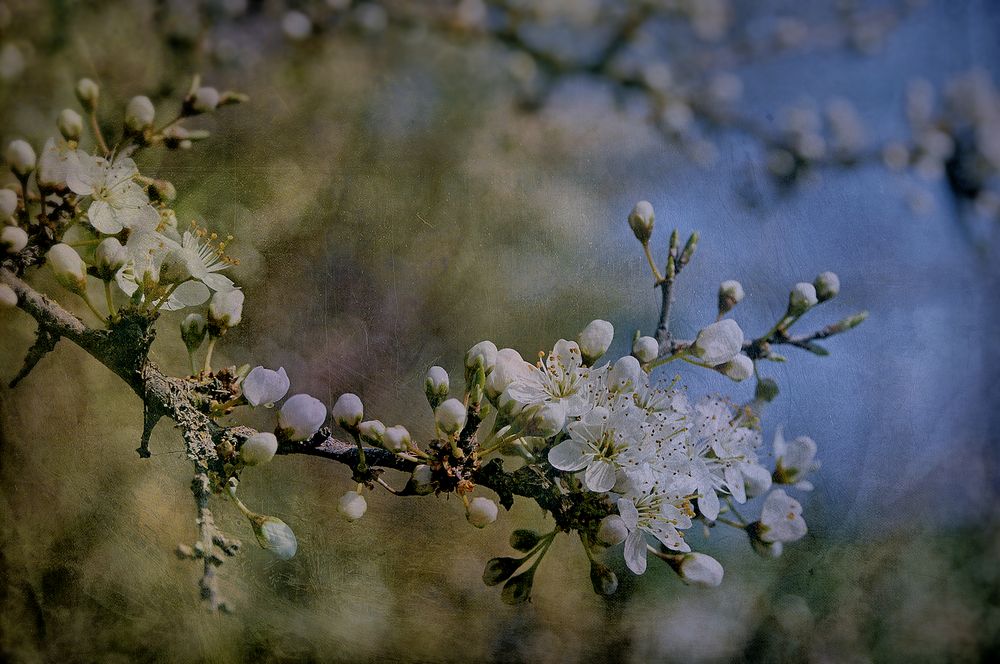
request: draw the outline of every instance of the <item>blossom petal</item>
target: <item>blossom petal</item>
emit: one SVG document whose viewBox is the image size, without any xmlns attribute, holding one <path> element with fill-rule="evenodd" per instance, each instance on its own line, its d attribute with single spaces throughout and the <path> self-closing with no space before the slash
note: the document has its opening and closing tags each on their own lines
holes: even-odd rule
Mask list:
<svg viewBox="0 0 1000 664">
<path fill-rule="evenodd" d="M 609 491 L 614 487 L 616 479 L 615 467 L 613 463 L 605 459 L 594 459 L 587 467 L 585 475 L 585 482 L 588 488 L 592 491 L 602 493 Z"/>
<path fill-rule="evenodd" d="M 639 513 L 634 503 L 630 500 L 626 498 L 620 498 L 617 502 L 619 513 L 629 530 L 634 530 L 638 527 Z"/>
<path fill-rule="evenodd" d="M 588 465 L 590 458 L 585 452 L 587 448 L 582 444 L 571 439 L 562 442 L 551 449 L 548 454 L 549 463 L 558 470 L 575 472 L 582 469 Z"/>
<path fill-rule="evenodd" d="M 632 529 L 625 541 L 624 552 L 624 556 L 626 564 L 633 573 L 640 575 L 645 572 L 647 564 L 646 543 L 641 531 Z"/>
<path fill-rule="evenodd" d="M 698 507 L 700 512 L 708 519 L 713 521 L 717 518 L 720 508 L 720 504 L 718 496 L 714 490 L 709 490 L 698 496 Z"/>
<path fill-rule="evenodd" d="M 94 200 L 91 204 L 86 215 L 92 226 L 99 231 L 106 234 L 115 234 L 121 231 L 123 226 L 117 217 L 112 207 L 107 202 Z"/>
</svg>

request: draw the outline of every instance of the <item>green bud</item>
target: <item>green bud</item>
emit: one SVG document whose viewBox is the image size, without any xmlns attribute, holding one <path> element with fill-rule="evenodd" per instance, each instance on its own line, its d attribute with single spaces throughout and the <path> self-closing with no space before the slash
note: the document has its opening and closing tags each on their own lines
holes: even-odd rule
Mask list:
<svg viewBox="0 0 1000 664">
<path fill-rule="evenodd" d="M 600 595 L 609 596 L 614 594 L 618 587 L 618 579 L 614 572 L 607 566 L 595 561 L 591 565 L 590 576 L 594 592 Z"/>
<path fill-rule="evenodd" d="M 530 600 L 531 592 L 533 586 L 534 568 L 530 568 L 526 571 L 506 581 L 501 593 L 501 598 L 504 603 L 511 605 L 515 605 Z"/>
<path fill-rule="evenodd" d="M 869 311 L 863 311 L 846 318 L 833 325 L 834 333 L 840 333 L 851 329 L 859 325 L 869 317 Z"/>
<path fill-rule="evenodd" d="M 696 250 L 699 239 L 699 235 L 697 232 L 693 232 L 690 236 L 680 256 L 679 261 L 680 267 L 683 267 L 687 265 Z"/>
<path fill-rule="evenodd" d="M 510 546 L 515 549 L 522 552 L 528 552 L 534 548 L 542 538 L 534 531 L 526 529 L 518 529 L 513 532 L 510 537 Z"/>
<path fill-rule="evenodd" d="M 490 586 L 495 586 L 511 577 L 523 563 L 522 559 L 507 557 L 500 557 L 489 560 L 486 566 L 482 577 L 485 585 Z"/>
<path fill-rule="evenodd" d="M 758 382 L 755 391 L 755 398 L 760 401 L 769 402 L 773 401 L 779 394 L 779 388 L 776 382 L 772 379 L 768 378 L 764 378 Z"/>
<path fill-rule="evenodd" d="M 207 322 L 203 314 L 191 313 L 183 319 L 180 327 L 182 338 L 189 352 L 193 353 L 200 347 L 207 333 Z"/>
</svg>

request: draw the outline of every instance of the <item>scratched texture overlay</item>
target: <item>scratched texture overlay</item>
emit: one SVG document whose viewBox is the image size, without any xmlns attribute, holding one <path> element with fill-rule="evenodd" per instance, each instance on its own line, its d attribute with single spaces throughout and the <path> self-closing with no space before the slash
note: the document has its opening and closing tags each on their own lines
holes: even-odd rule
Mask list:
<svg viewBox="0 0 1000 664">
<path fill-rule="evenodd" d="M 968 199 L 939 168 L 890 170 L 880 150 L 913 135 L 907 116 L 908 83 L 920 77 L 940 92 L 969 72 L 1000 83 L 1000 7 L 992 2 L 840 3 L 874 11 L 870 44 L 863 25 L 845 37 L 835 2 L 713 2 L 728 11 L 722 34 L 681 12 L 645 37 L 650 54 L 665 43 L 674 78 L 706 81 L 715 69 L 739 77 L 738 115 L 774 136 L 794 106 L 826 112 L 831 100 L 848 100 L 863 128 L 865 156 L 851 164 L 818 165 L 792 179 L 754 132 L 694 115 L 695 145 L 648 121 L 648 99 L 589 73 L 548 77 L 543 63 L 516 57 L 517 45 L 440 18 L 458 2 L 412 3 L 397 22 L 399 2 L 153 1 L 4 0 L 0 5 L 0 140 L 24 137 L 40 148 L 81 75 L 99 81 L 109 129 L 121 126 L 117 110 L 134 94 L 147 94 L 167 115 L 195 72 L 215 86 L 246 91 L 252 101 L 198 121 L 213 134 L 189 153 L 148 152 L 139 168 L 177 184 L 177 215 L 234 235 L 235 277 L 248 295 L 243 322 L 218 345 L 216 363 L 285 366 L 294 386 L 331 404 L 341 392 L 355 391 L 384 422 L 405 422 L 417 439 L 433 433 L 422 392 L 426 367 L 440 363 L 460 382 L 463 350 L 486 337 L 530 357 L 600 317 L 618 329 L 613 352 L 628 353 L 632 330 L 654 327 L 659 299 L 625 216 L 640 198 L 654 203 L 661 244 L 670 226 L 702 234 L 698 253 L 676 288 L 676 333 L 690 336 L 715 316 L 717 283 L 738 278 L 747 292 L 736 316 L 748 333 L 762 333 L 784 310 L 789 286 L 829 269 L 839 273 L 843 291 L 823 312 L 830 320 L 867 308 L 866 324 L 829 342 L 829 358 L 788 350 L 789 362 L 761 365 L 783 390 L 763 418 L 765 441 L 777 430 L 816 439 L 822 465 L 803 500 L 810 533 L 776 561 L 752 556 L 743 534 L 714 531 L 704 549 L 726 565 L 725 581 L 715 589 L 687 588 L 665 564 L 637 579 L 615 558 L 622 587 L 611 599 L 593 594 L 579 544 L 562 537 L 539 569 L 532 602 L 510 607 L 480 581 L 485 560 L 510 553 L 507 538 L 514 527 L 545 527 L 539 507 L 522 500 L 484 531 L 468 527 L 458 500 L 370 495 L 366 518 L 346 524 L 336 502 L 351 485 L 348 468 L 303 457 L 278 458 L 240 488 L 245 500 L 288 521 L 299 537 L 299 555 L 281 562 L 258 549 L 238 512 L 221 502 L 215 517 L 247 546 L 224 566 L 222 586 L 236 612 L 212 616 L 199 604 L 197 567 L 172 553 L 197 536 L 182 439 L 166 420 L 152 434 L 150 459 L 135 455 L 142 428 L 141 403 L 121 381 L 77 348 L 62 342 L 15 390 L 8 387 L 35 335 L 32 320 L 18 311 L 0 310 L 0 649 L 6 661 L 528 661 L 979 661 L 1000 648 L 997 428 L 998 223 L 994 200 Z M 574 38 L 607 2 L 542 2 L 556 17 L 531 29 L 529 43 L 586 60 L 601 42 Z M 736 384 L 715 373 L 668 365 L 693 392 L 721 392 L 740 402 L 753 397 L 753 381 Z M 165 370 L 181 376 L 188 364 L 177 334 L 180 313 L 161 318 L 153 358 Z M 747 50 L 788 16 L 817 29 L 796 41 L 796 23 L 787 24 L 788 51 Z M 86 317 L 43 269 L 31 282 Z M 980 142 L 1000 142 L 996 117 L 978 128 Z M 242 421 L 267 427 L 271 412 L 249 414 Z M 722 53 L 706 65 L 690 54 Z M 686 132 L 683 109 L 670 119 Z M 885 27 L 876 18 L 899 11 Z"/>
</svg>

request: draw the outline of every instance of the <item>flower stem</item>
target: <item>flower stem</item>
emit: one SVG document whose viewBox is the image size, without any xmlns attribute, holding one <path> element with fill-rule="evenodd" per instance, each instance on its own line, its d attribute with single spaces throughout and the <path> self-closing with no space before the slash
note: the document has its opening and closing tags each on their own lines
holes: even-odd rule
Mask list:
<svg viewBox="0 0 1000 664">
<path fill-rule="evenodd" d="M 108 309 L 112 318 L 117 318 L 117 312 L 114 305 L 113 296 L 110 284 L 110 281 L 104 281 L 104 286 L 105 298 L 107 303 Z"/>
<path fill-rule="evenodd" d="M 209 338 L 206 355 L 203 367 L 203 371 L 209 374 L 212 370 L 211 364 L 213 352 L 217 341 L 219 337 L 213 335 Z"/>
<path fill-rule="evenodd" d="M 664 281 L 664 277 L 660 272 L 652 255 L 648 241 L 643 243 L 643 249 L 656 283 L 659 284 Z"/>
<path fill-rule="evenodd" d="M 91 130 L 93 134 L 98 147 L 104 156 L 108 155 L 110 151 L 100 128 L 96 112 L 96 108 L 88 112 L 88 116 Z"/>
<path fill-rule="evenodd" d="M 89 308 L 95 315 L 100 320 L 105 323 L 107 323 L 107 316 L 97 309 L 87 292 L 83 291 L 80 295 Z"/>
</svg>

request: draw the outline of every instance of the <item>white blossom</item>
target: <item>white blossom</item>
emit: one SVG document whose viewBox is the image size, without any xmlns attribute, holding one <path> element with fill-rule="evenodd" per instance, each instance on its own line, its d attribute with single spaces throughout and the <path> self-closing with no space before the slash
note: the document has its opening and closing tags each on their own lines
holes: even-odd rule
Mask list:
<svg viewBox="0 0 1000 664">
<path fill-rule="evenodd" d="M 742 471 L 746 495 L 748 499 L 762 495 L 768 492 L 773 484 L 772 475 L 766 468 L 755 464 L 747 464 Z"/>
<path fill-rule="evenodd" d="M 580 333 L 577 338 L 578 345 L 582 354 L 584 362 L 589 365 L 605 354 L 613 341 L 614 333 L 614 327 L 609 321 L 597 319 L 590 322 Z"/>
<path fill-rule="evenodd" d="M 530 363 L 526 362 L 515 349 L 505 348 L 497 351 L 493 369 L 486 378 L 485 391 L 488 398 L 495 400 L 515 381 L 523 378 L 531 372 L 533 367 Z"/>
<path fill-rule="evenodd" d="M 112 161 L 77 151 L 67 172 L 67 184 L 72 191 L 81 196 L 90 196 L 92 200 L 87 212 L 88 221 L 99 231 L 108 234 L 115 234 L 123 229 L 145 224 L 156 225 L 159 221 L 159 213 L 151 206 L 144 190 L 135 180 L 138 170 L 134 162 L 126 157 L 119 157 Z"/>
<path fill-rule="evenodd" d="M 367 502 L 363 495 L 356 491 L 351 490 L 342 495 L 338 502 L 338 511 L 350 522 L 356 521 L 363 517 L 367 510 Z"/>
<path fill-rule="evenodd" d="M 690 528 L 693 511 L 688 500 L 682 496 L 652 491 L 643 495 L 632 495 L 618 499 L 617 504 L 619 512 L 628 531 L 628 535 L 625 541 L 624 555 L 627 567 L 636 574 L 643 574 L 646 568 L 647 545 L 644 534 L 650 534 L 671 550 L 687 552 L 691 549 L 681 536 L 680 529 Z"/>
<path fill-rule="evenodd" d="M 58 140 L 50 137 L 46 142 L 37 163 L 36 180 L 45 189 L 60 188 L 66 185 L 69 170 L 75 166 L 77 157 L 76 151 L 64 140 Z"/>
<path fill-rule="evenodd" d="M 744 338 L 743 332 L 737 323 L 730 319 L 723 319 L 707 326 L 699 332 L 691 348 L 691 352 L 708 366 L 713 367 L 732 360 L 741 351 Z"/>
<path fill-rule="evenodd" d="M 434 407 L 446 399 L 450 389 L 450 383 L 449 376 L 446 370 L 439 366 L 432 366 L 427 372 L 425 380 L 425 393 L 429 402 Z"/>
<path fill-rule="evenodd" d="M 608 492 L 615 486 L 616 473 L 621 464 L 618 457 L 639 434 L 639 426 L 642 420 L 641 412 L 633 406 L 630 399 L 624 398 L 610 404 L 609 408 L 598 406 L 587 413 L 578 421 L 571 423 L 568 428 L 570 436 L 551 449 L 548 454 L 549 463 L 556 469 L 571 472 L 585 470 L 584 483 L 589 490 L 597 492 Z"/>
<path fill-rule="evenodd" d="M 421 464 L 415 467 L 411 475 L 410 481 L 413 491 L 419 495 L 427 495 L 433 492 L 433 472 L 429 465 L 425 464 Z"/>
<path fill-rule="evenodd" d="M 607 380 L 607 388 L 612 392 L 618 392 L 623 393 L 635 389 L 637 385 L 641 382 L 641 378 L 644 374 L 637 358 L 630 355 L 619 358 L 611 367 L 608 373 Z"/>
<path fill-rule="evenodd" d="M 322 426 L 326 419 L 327 411 L 326 406 L 318 400 L 306 394 L 298 394 L 289 398 L 282 406 L 278 413 L 278 426 L 287 439 L 293 441 L 310 439 Z"/>
<path fill-rule="evenodd" d="M 273 434 L 268 432 L 259 432 L 246 439 L 240 449 L 239 456 L 245 465 L 253 466 L 263 464 L 269 462 L 274 456 L 278 447 L 277 437 Z"/>
<path fill-rule="evenodd" d="M 194 353 L 202 343 L 207 333 L 207 321 L 203 315 L 199 313 L 190 313 L 181 322 L 180 327 L 182 339 L 190 353 Z"/>
<path fill-rule="evenodd" d="M 757 525 L 759 539 L 765 543 L 784 542 L 793 542 L 803 537 L 807 531 L 807 526 L 801 515 L 802 508 L 799 502 L 788 496 L 782 489 L 777 489 L 768 494 L 763 505 L 760 519 Z"/>
<path fill-rule="evenodd" d="M 589 409 L 588 397 L 590 370 L 582 366 L 581 352 L 576 342 L 572 342 L 560 339 L 544 362 L 510 384 L 507 390 L 508 396 L 526 406 L 547 401 L 563 401 L 568 417 L 578 417 Z"/>
<path fill-rule="evenodd" d="M 285 396 L 289 388 L 290 383 L 284 368 L 280 368 L 276 371 L 265 368 L 260 365 L 251 370 L 242 383 L 243 396 L 251 406 L 258 406 L 262 405 L 269 408 Z"/>
<path fill-rule="evenodd" d="M 815 460 L 817 445 L 811 438 L 804 436 L 798 437 L 786 443 L 781 426 L 776 431 L 773 443 L 773 448 L 776 459 L 776 468 L 774 476 L 777 481 L 784 484 L 791 484 L 801 490 L 810 490 L 814 487 L 805 477 L 820 466 Z"/>
<path fill-rule="evenodd" d="M 484 528 L 495 521 L 498 515 L 498 507 L 496 503 L 488 498 L 480 497 L 476 497 L 470 501 L 467 513 L 467 518 L 470 523 L 478 528 Z"/>
<path fill-rule="evenodd" d="M 562 431 L 566 424 L 566 412 L 565 405 L 561 402 L 542 402 L 526 407 L 519 412 L 516 419 L 519 431 L 522 435 L 543 438 L 549 438 Z"/>
</svg>

